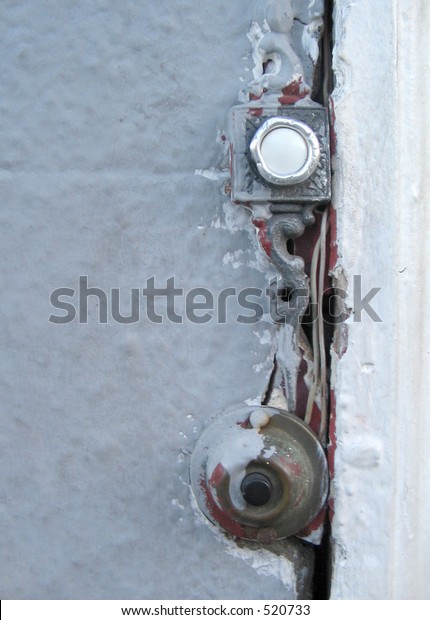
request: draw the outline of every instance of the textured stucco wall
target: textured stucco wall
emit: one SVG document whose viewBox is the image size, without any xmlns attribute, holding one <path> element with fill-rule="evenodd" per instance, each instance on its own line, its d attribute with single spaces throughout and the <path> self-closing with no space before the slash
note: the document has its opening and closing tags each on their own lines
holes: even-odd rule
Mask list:
<svg viewBox="0 0 430 620">
<path fill-rule="evenodd" d="M 1 381 L 1 598 L 287 598 L 295 596 L 296 576 L 303 577 L 312 560 L 299 543 L 287 543 L 284 550 L 291 563 L 263 550 L 239 549 L 198 520 L 191 506 L 187 476 L 188 454 L 207 416 L 235 403 L 260 396 L 266 384 L 272 356 L 271 324 L 239 325 L 230 318 L 226 325 L 152 324 L 145 319 L 135 325 L 97 324 L 95 304 L 91 304 L 89 325 L 49 323 L 51 291 L 58 287 L 77 287 L 78 275 L 89 275 L 89 286 L 118 287 L 126 294 L 131 287 L 142 287 L 153 274 L 161 287 L 172 274 L 181 288 L 206 286 L 215 292 L 227 286 L 265 286 L 266 280 L 257 259 L 248 215 L 222 197 L 219 183 L 195 174 L 196 169 L 208 169 L 219 161 L 221 149 L 215 138 L 223 129 L 227 112 L 250 77 L 252 61 L 247 33 L 253 18 L 260 16 L 263 3 L 236 2 L 198 3 L 187 0 L 151 2 L 5 0 L 0 7 L 2 52 L 1 136 L 1 266 L 3 287 Z"/>
</svg>

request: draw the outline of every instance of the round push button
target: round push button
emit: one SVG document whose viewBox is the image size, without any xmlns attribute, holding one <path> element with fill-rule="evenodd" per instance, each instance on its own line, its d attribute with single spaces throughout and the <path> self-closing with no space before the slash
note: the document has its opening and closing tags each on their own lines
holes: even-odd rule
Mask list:
<svg viewBox="0 0 430 620">
<path fill-rule="evenodd" d="M 309 126 L 299 121 L 282 117 L 274 117 L 267 120 L 259 127 L 250 143 L 250 152 L 259 174 L 268 182 L 277 185 L 291 185 L 299 183 L 307 179 L 315 170 L 318 165 L 320 157 L 320 148 L 318 138 Z"/>
<path fill-rule="evenodd" d="M 273 174 L 282 176 L 294 174 L 305 166 L 308 156 L 308 144 L 302 135 L 293 129 L 280 127 L 272 130 L 265 136 L 261 143 L 261 157 L 267 167 Z"/>
</svg>

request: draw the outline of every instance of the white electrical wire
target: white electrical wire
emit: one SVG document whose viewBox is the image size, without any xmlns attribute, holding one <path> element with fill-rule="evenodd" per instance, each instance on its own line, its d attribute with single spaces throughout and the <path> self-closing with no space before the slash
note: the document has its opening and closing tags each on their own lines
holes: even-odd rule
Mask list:
<svg viewBox="0 0 430 620">
<path fill-rule="evenodd" d="M 328 208 L 324 212 L 321 221 L 320 235 L 315 245 L 311 263 L 310 282 L 310 297 L 312 313 L 312 325 L 313 371 L 313 383 L 309 391 L 304 421 L 309 424 L 311 420 L 313 408 L 318 388 L 320 386 L 321 400 L 320 410 L 321 416 L 319 435 L 320 439 L 324 441 L 327 428 L 327 420 L 328 416 L 327 407 L 328 402 L 327 395 L 327 368 L 324 332 L 324 321 L 322 307 L 326 260 L 326 243 Z"/>
<path fill-rule="evenodd" d="M 318 301 L 317 278 L 316 276 L 321 244 L 321 236 L 317 241 L 315 245 L 312 257 L 310 279 L 310 296 L 312 315 L 311 313 L 312 323 L 312 337 L 313 359 L 313 383 L 308 395 L 307 403 L 304 421 L 309 424 L 311 420 L 313 407 L 315 400 L 319 379 L 319 349 L 318 326 Z"/>
<path fill-rule="evenodd" d="M 323 214 L 321 222 L 320 239 L 319 285 L 318 283 L 319 295 L 318 328 L 319 351 L 320 365 L 321 389 L 321 417 L 319 437 L 321 441 L 325 440 L 327 429 L 328 412 L 327 383 L 327 369 L 325 345 L 324 330 L 324 321 L 322 308 L 322 304 L 324 289 L 324 285 L 326 261 L 326 246 L 327 224 L 328 208 L 326 208 Z"/>
</svg>

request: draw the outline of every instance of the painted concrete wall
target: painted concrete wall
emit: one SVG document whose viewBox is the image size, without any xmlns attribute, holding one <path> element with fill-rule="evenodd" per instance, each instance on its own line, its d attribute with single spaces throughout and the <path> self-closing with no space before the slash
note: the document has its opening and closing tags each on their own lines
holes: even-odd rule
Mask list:
<svg viewBox="0 0 430 620">
<path fill-rule="evenodd" d="M 137 324 L 98 323 L 98 301 L 91 298 L 88 324 L 53 325 L 48 317 L 64 314 L 50 306 L 50 292 L 59 287 L 77 288 L 79 275 L 88 275 L 88 286 L 121 288 L 123 315 L 129 311 L 131 288 L 143 288 L 151 275 L 162 288 L 171 275 L 180 288 L 208 287 L 215 294 L 225 287 L 266 286 L 265 264 L 256 258 L 256 244 L 247 213 L 231 205 L 222 193 L 223 175 L 209 170 L 220 163 L 226 114 L 252 76 L 251 44 L 246 35 L 254 18 L 262 25 L 265 3 L 236 2 L 200 3 L 182 0 L 153 3 L 134 1 L 4 1 L 0 9 L 2 50 L 1 146 L 1 266 L 3 287 L 1 381 L 1 598 L 290 598 L 307 595 L 313 554 L 297 542 L 286 542 L 279 555 L 263 549 L 240 548 L 202 522 L 191 506 L 188 482 L 188 456 L 206 418 L 232 404 L 261 396 L 272 365 L 272 323 L 249 325 L 235 323 L 236 307 L 230 306 L 227 324 L 151 323 L 143 315 Z M 157 302 L 158 311 L 165 317 L 167 309 Z"/>
<path fill-rule="evenodd" d="M 334 62 L 337 86 L 335 93 L 336 125 L 338 140 L 334 194 L 334 203 L 338 214 L 340 281 L 348 281 L 351 306 L 353 302 L 353 276 L 362 275 L 363 295 L 373 287 L 382 288 L 371 301 L 382 322 L 374 322 L 363 312 L 361 323 L 352 315 L 348 323 L 348 350 L 335 366 L 337 413 L 337 446 L 335 467 L 334 570 L 332 598 L 397 599 L 428 599 L 430 594 L 428 575 L 430 570 L 428 547 L 430 528 L 428 509 L 430 462 L 428 455 L 430 424 L 428 401 L 428 378 L 430 374 L 429 327 L 426 312 L 430 283 L 428 252 L 428 212 L 429 178 L 427 172 L 429 123 L 427 114 L 429 90 L 428 70 L 430 13 L 428 3 L 411 1 L 353 2 L 341 0 L 336 3 Z"/>
</svg>

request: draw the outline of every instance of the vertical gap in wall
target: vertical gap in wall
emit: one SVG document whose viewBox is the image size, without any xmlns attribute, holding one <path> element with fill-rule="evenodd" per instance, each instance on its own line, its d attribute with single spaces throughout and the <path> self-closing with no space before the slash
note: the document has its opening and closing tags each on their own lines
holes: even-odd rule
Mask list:
<svg viewBox="0 0 430 620">
<path fill-rule="evenodd" d="M 316 82 L 318 90 L 313 95 L 313 99 L 329 108 L 329 99 L 334 86 L 334 81 L 332 67 L 333 33 L 333 0 L 325 0 L 323 35 L 321 41 L 319 72 L 318 78 Z M 313 583 L 313 600 L 326 600 L 330 598 L 331 575 L 332 556 L 330 522 L 327 516 L 324 531 L 324 535 L 320 546 L 316 547 L 315 556 L 315 563 Z M 330 345 L 333 335 L 333 330 L 326 334 L 327 338 L 326 342 Z M 330 360 L 330 353 L 328 350 L 327 360 Z"/>
</svg>

